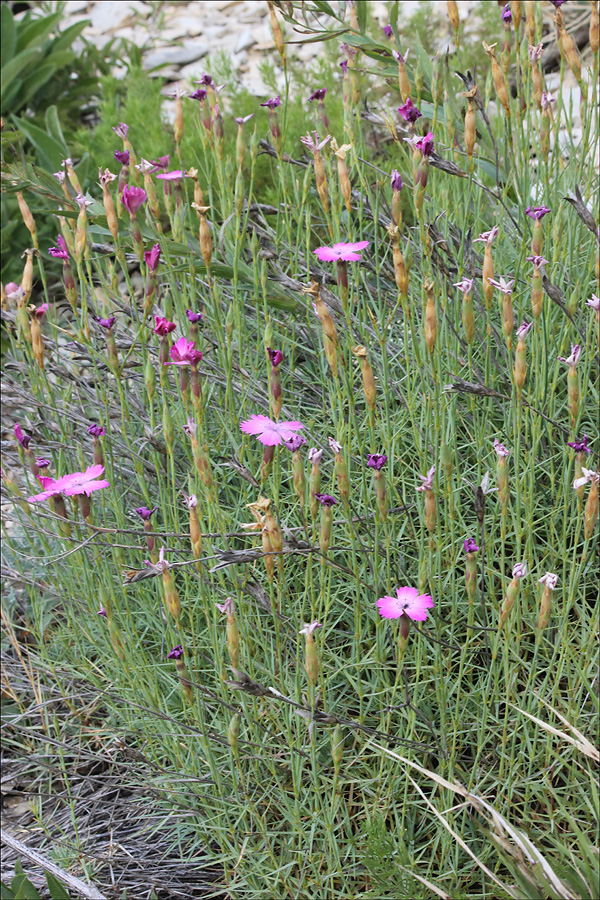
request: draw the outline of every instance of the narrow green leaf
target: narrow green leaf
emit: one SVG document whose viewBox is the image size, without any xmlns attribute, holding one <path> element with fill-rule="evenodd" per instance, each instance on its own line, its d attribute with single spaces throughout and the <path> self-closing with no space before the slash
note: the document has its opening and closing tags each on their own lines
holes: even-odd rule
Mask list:
<svg viewBox="0 0 600 900">
<path fill-rule="evenodd" d="M 399 7 L 399 0 L 394 0 L 391 6 L 390 11 L 390 24 L 395 33 L 397 32 L 397 26 Z"/>
<path fill-rule="evenodd" d="M 46 881 L 52 900 L 73 900 L 62 884 L 58 881 L 55 876 L 48 872 L 46 872 Z"/>
<path fill-rule="evenodd" d="M 65 149 L 65 156 L 68 156 L 68 150 L 58 115 L 58 111 L 56 105 L 52 105 L 47 108 L 45 115 L 45 121 L 46 131 Z"/>
<path fill-rule="evenodd" d="M 52 64 L 43 64 L 37 68 L 23 80 L 19 97 L 19 109 L 23 109 L 31 98 L 52 78 L 56 71 L 56 66 Z"/>
<path fill-rule="evenodd" d="M 22 27 L 18 27 L 18 42 L 17 49 L 20 51 L 26 48 L 38 48 L 46 39 L 53 30 L 62 17 L 62 12 L 58 11 L 50 15 L 43 15 L 30 20 Z M 23 22 L 19 24 L 23 26 Z"/>
<path fill-rule="evenodd" d="M 74 41 L 79 36 L 86 26 L 90 24 L 90 20 L 87 19 L 76 23 L 65 29 L 52 43 L 52 52 L 58 52 L 70 47 Z"/>
<path fill-rule="evenodd" d="M 40 56 L 40 51 L 35 48 L 30 48 L 19 53 L 7 64 L 2 66 L 2 85 L 1 90 L 3 99 L 7 89 L 12 83 L 15 78 L 19 75 L 34 58 Z"/>
<path fill-rule="evenodd" d="M 291 45 L 300 44 L 304 44 L 328 41 L 336 37 L 338 37 L 344 34 L 348 34 L 349 30 L 348 27 L 334 31 L 328 31 L 320 33 L 318 35 L 301 40 L 295 41 L 288 41 L 287 43 Z"/>
<path fill-rule="evenodd" d="M 357 0 L 356 6 L 358 23 L 361 34 L 365 34 L 366 24 L 367 18 L 368 6 L 367 0 Z"/>
<path fill-rule="evenodd" d="M 75 58 L 75 53 L 71 50 L 62 50 L 58 52 L 52 52 L 44 58 L 44 64 L 53 64 L 57 70 L 58 69 L 71 65 Z"/>
<path fill-rule="evenodd" d="M 64 157 L 63 147 L 53 137 L 45 132 L 36 125 L 26 119 L 13 116 L 13 120 L 22 133 L 30 142 L 35 148 L 39 155 L 39 160 L 43 168 L 50 172 L 56 171 L 60 165 L 61 161 Z"/>
<path fill-rule="evenodd" d="M 17 38 L 16 29 L 13 14 L 7 3 L 3 3 L 1 9 L 1 51 L 2 67 L 6 66 L 12 59 L 15 53 Z"/>
<path fill-rule="evenodd" d="M 14 900 L 15 895 L 11 887 L 8 886 L 4 881 L 0 881 L 1 894 L 2 900 Z"/>
</svg>

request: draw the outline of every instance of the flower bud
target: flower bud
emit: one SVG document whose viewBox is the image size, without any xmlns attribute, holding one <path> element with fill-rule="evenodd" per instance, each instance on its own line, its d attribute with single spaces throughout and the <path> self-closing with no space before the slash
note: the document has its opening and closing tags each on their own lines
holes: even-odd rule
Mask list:
<svg viewBox="0 0 600 900">
<path fill-rule="evenodd" d="M 332 745 L 332 758 L 334 766 L 334 772 L 338 775 L 343 756 L 344 748 L 344 735 L 341 727 L 338 723 L 333 732 L 331 741 Z"/>
<path fill-rule="evenodd" d="M 584 511 L 584 536 L 586 540 L 589 540 L 593 534 L 598 515 L 599 499 L 599 482 L 598 478 L 592 478 L 589 492 Z"/>
<path fill-rule="evenodd" d="M 305 624 L 299 633 L 305 635 L 305 666 L 309 681 L 313 686 L 317 684 L 319 669 L 319 663 L 317 650 L 313 634 L 316 629 L 321 626 L 316 620 L 309 624 Z"/>
<path fill-rule="evenodd" d="M 22 192 L 18 191 L 16 193 L 17 200 L 24 224 L 30 233 L 35 249 L 39 249 L 36 227 L 35 222 L 27 203 L 24 198 Z"/>
<path fill-rule="evenodd" d="M 437 315 L 434 294 L 434 284 L 430 281 L 425 281 L 424 287 L 427 294 L 427 298 L 424 321 L 424 332 L 426 345 L 430 355 L 434 352 L 437 333 Z"/>
<path fill-rule="evenodd" d="M 352 352 L 358 359 L 360 363 L 364 394 L 369 409 L 374 412 L 376 404 L 376 386 L 373 371 L 369 362 L 365 346 L 360 345 L 352 348 Z"/>
<path fill-rule="evenodd" d="M 44 371 L 44 343 L 41 328 L 40 320 L 36 315 L 32 315 L 30 322 L 30 330 L 33 352 L 37 363 L 40 369 Z"/>
<path fill-rule="evenodd" d="M 492 77 L 494 85 L 498 98 L 504 109 L 507 117 L 510 117 L 510 106 L 508 90 L 502 69 L 497 60 L 495 50 L 495 44 L 490 46 L 484 41 L 482 42 L 485 53 L 491 61 L 492 71 Z"/>
<path fill-rule="evenodd" d="M 241 722 L 241 717 L 239 713 L 235 713 L 230 722 L 227 731 L 227 740 L 235 758 L 238 756 L 238 740 Z"/>
</svg>

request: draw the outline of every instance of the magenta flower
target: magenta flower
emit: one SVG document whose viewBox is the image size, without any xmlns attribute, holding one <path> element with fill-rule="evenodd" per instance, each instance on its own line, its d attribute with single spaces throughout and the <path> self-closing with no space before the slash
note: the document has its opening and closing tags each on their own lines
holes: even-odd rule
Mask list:
<svg viewBox="0 0 600 900">
<path fill-rule="evenodd" d="M 322 506 L 329 508 L 333 506 L 333 505 L 337 505 L 338 501 L 332 496 L 327 494 L 321 493 L 317 493 L 313 496 L 320 502 Z"/>
<path fill-rule="evenodd" d="M 588 435 L 583 435 L 583 438 L 577 438 L 572 442 L 567 442 L 567 445 L 572 448 L 578 453 L 590 453 L 591 449 L 588 444 L 589 440 Z"/>
<path fill-rule="evenodd" d="M 52 257 L 57 258 L 68 261 L 69 259 L 69 255 L 66 243 L 62 235 L 59 235 L 56 240 L 57 246 L 49 248 L 49 253 Z"/>
<path fill-rule="evenodd" d="M 406 101 L 399 107 L 397 111 L 404 120 L 412 124 L 414 124 L 422 115 L 418 108 L 413 103 L 409 96 Z"/>
<path fill-rule="evenodd" d="M 196 324 L 203 320 L 203 312 L 197 313 L 190 310 L 186 310 L 186 316 L 192 324 Z"/>
<path fill-rule="evenodd" d="M 429 157 L 433 151 L 434 146 L 433 137 L 433 133 L 429 132 L 424 136 L 420 138 L 415 137 L 409 138 L 405 138 L 405 141 L 411 144 L 415 149 L 420 150 L 424 157 Z"/>
<path fill-rule="evenodd" d="M 501 14 L 503 22 L 508 23 L 512 23 L 512 15 L 510 5 L 508 2 L 503 8 Z"/>
<path fill-rule="evenodd" d="M 88 434 L 94 438 L 98 438 L 106 433 L 104 428 L 98 424 L 93 423 L 88 426 L 87 430 Z"/>
<path fill-rule="evenodd" d="M 591 308 L 598 313 L 600 310 L 600 297 L 592 293 L 592 299 L 586 300 L 586 304 Z"/>
<path fill-rule="evenodd" d="M 31 437 L 24 434 L 19 424 L 15 423 L 14 430 L 15 436 L 18 442 L 24 449 L 28 449 L 29 445 L 31 441 Z"/>
<path fill-rule="evenodd" d="M 434 464 L 430 469 L 425 476 L 418 474 L 422 484 L 415 489 L 418 491 L 422 491 L 433 490 L 434 486 L 434 479 L 436 468 Z"/>
<path fill-rule="evenodd" d="M 348 60 L 342 60 L 339 64 L 342 69 L 343 75 L 347 77 L 348 64 Z"/>
<path fill-rule="evenodd" d="M 513 578 L 519 579 L 524 578 L 527 574 L 528 568 L 527 561 L 522 562 L 517 564 L 513 567 L 512 574 Z"/>
<path fill-rule="evenodd" d="M 387 462 L 388 456 L 381 454 L 369 454 L 366 465 L 376 470 L 376 471 L 380 471 Z"/>
<path fill-rule="evenodd" d="M 49 308 L 49 303 L 44 303 L 35 309 L 34 312 L 35 318 L 42 319 L 47 312 Z"/>
<path fill-rule="evenodd" d="M 144 251 L 144 257 L 145 261 L 150 271 L 154 273 L 157 269 L 160 260 L 161 250 L 159 243 L 155 243 L 150 251 Z"/>
<path fill-rule="evenodd" d="M 105 318 L 95 317 L 96 323 L 108 331 L 112 329 L 116 321 L 116 316 L 111 316 L 113 317 Z"/>
<path fill-rule="evenodd" d="M 174 647 L 167 655 L 167 659 L 175 659 L 177 660 L 184 656 L 184 652 L 183 647 L 181 644 Z"/>
<path fill-rule="evenodd" d="M 151 509 L 144 507 L 139 508 L 134 508 L 134 510 L 140 517 L 144 521 L 149 521 L 154 512 L 159 508 L 155 507 Z"/>
<path fill-rule="evenodd" d="M 124 166 L 128 166 L 130 162 L 130 153 L 127 149 L 123 151 L 115 151 L 114 158 Z"/>
<path fill-rule="evenodd" d="M 309 449 L 307 456 L 310 463 L 314 466 L 318 468 L 320 464 L 323 454 L 323 450 L 313 447 Z"/>
<path fill-rule="evenodd" d="M 494 442 L 494 449 L 499 459 L 502 458 L 506 458 L 510 455 L 510 451 L 505 447 L 505 445 L 500 442 L 495 437 Z"/>
<path fill-rule="evenodd" d="M 274 350 L 269 347 L 267 351 L 272 366 L 275 367 L 279 366 L 283 360 L 283 353 L 278 350 Z"/>
<path fill-rule="evenodd" d="M 535 256 L 530 256 L 526 257 L 527 261 L 531 262 L 536 269 L 541 269 L 548 265 L 549 265 L 549 261 L 543 257 L 538 255 L 533 255 Z"/>
<path fill-rule="evenodd" d="M 161 179 L 165 181 L 180 181 L 186 176 L 182 170 L 174 170 L 169 172 L 160 173 L 156 175 L 157 179 Z"/>
<path fill-rule="evenodd" d="M 338 243 L 333 245 L 333 247 L 320 247 L 313 251 L 320 261 L 359 261 L 361 258 L 360 252 L 369 245 L 370 241 L 362 241 L 354 243 Z"/>
<path fill-rule="evenodd" d="M 316 90 L 308 99 L 309 102 L 312 102 L 314 100 L 323 101 L 327 93 L 327 88 L 322 88 Z"/>
<path fill-rule="evenodd" d="M 119 137 L 123 140 L 127 139 L 129 128 L 127 124 L 121 122 L 117 126 L 112 129 L 117 135 Z"/>
<path fill-rule="evenodd" d="M 202 352 L 195 349 L 193 341 L 188 340 L 184 337 L 180 337 L 177 341 L 170 349 L 171 362 L 165 362 L 165 366 L 171 364 L 180 366 L 189 365 L 195 366 L 202 360 L 203 356 Z"/>
<path fill-rule="evenodd" d="M 147 195 L 144 189 L 126 184 L 121 194 L 121 201 L 123 206 L 132 217 L 147 199 Z"/>
<path fill-rule="evenodd" d="M 51 466 L 51 461 L 43 457 L 35 457 L 35 462 L 39 469 L 47 469 Z"/>
<path fill-rule="evenodd" d="M 260 442 L 265 446 L 276 446 L 293 437 L 295 433 L 303 428 L 303 424 L 298 421 L 274 422 L 266 416 L 262 415 L 253 415 L 239 425 L 242 432 L 251 435 L 256 436 Z"/>
<path fill-rule="evenodd" d="M 383 25 L 383 30 L 384 34 L 388 37 L 392 37 L 393 31 L 391 25 L 385 25 L 384 27 Z"/>
<path fill-rule="evenodd" d="M 227 597 L 223 604 L 215 603 L 216 607 L 220 612 L 229 616 L 233 616 L 235 611 L 233 601 L 231 597 Z"/>
<path fill-rule="evenodd" d="M 403 186 L 403 181 L 399 171 L 394 169 L 392 172 L 390 181 L 391 187 L 393 191 L 397 192 L 401 190 Z"/>
<path fill-rule="evenodd" d="M 507 282 L 504 277 L 500 276 L 499 280 L 489 278 L 487 279 L 489 284 L 498 289 L 505 295 L 510 295 L 512 292 L 512 286 L 515 284 L 514 279 Z"/>
<path fill-rule="evenodd" d="M 99 610 L 97 611 L 97 615 L 107 618 L 107 614 L 105 609 L 101 606 Z"/>
<path fill-rule="evenodd" d="M 283 441 L 285 447 L 292 452 L 298 451 L 300 447 L 306 443 L 306 440 L 303 436 L 294 434 L 290 438 Z"/>
<path fill-rule="evenodd" d="M 490 246 L 497 236 L 499 232 L 498 226 L 494 226 L 490 231 L 482 233 L 472 242 L 483 242 Z"/>
<path fill-rule="evenodd" d="M 455 283 L 454 284 L 464 295 L 471 294 L 474 282 L 474 279 L 464 278 L 461 282 Z"/>
<path fill-rule="evenodd" d="M 203 73 L 200 80 L 193 83 L 203 85 L 207 87 L 214 87 L 215 83 L 213 78 L 207 73 Z"/>
<path fill-rule="evenodd" d="M 582 351 L 582 346 L 571 343 L 571 354 L 568 358 L 558 357 L 558 360 L 563 362 L 567 364 L 572 368 L 576 367 L 581 355 Z"/>
<path fill-rule="evenodd" d="M 428 617 L 428 609 L 434 608 L 434 603 L 430 595 L 419 593 L 417 589 L 409 586 L 397 588 L 395 597 L 385 596 L 377 600 L 377 606 L 381 616 L 388 619 L 397 619 L 404 615 L 414 621 L 424 622 Z"/>
<path fill-rule="evenodd" d="M 153 171 L 157 171 L 161 169 L 167 169 L 169 165 L 170 160 L 170 156 L 168 154 L 158 158 L 152 161 L 154 167 Z"/>
<path fill-rule="evenodd" d="M 538 578 L 538 583 L 541 583 L 552 591 L 555 590 L 559 577 L 556 573 L 546 572 L 539 580 Z"/>
<path fill-rule="evenodd" d="M 316 629 L 322 627 L 318 620 L 314 620 L 313 622 L 309 623 L 305 623 L 303 627 L 299 632 L 299 634 L 312 635 Z"/>
<path fill-rule="evenodd" d="M 541 219 L 552 210 L 544 206 L 534 207 L 528 206 L 525 212 L 526 215 L 537 221 L 541 220 Z"/>
<path fill-rule="evenodd" d="M 528 323 L 524 320 L 521 325 L 516 332 L 517 337 L 520 341 L 524 341 L 525 337 L 526 337 L 528 332 L 532 326 L 532 323 Z"/>
<path fill-rule="evenodd" d="M 154 333 L 160 335 L 162 338 L 172 332 L 176 328 L 176 324 L 166 319 L 166 317 L 156 315 L 154 316 L 155 324 Z"/>
<path fill-rule="evenodd" d="M 38 502 L 57 495 L 70 496 L 84 494 L 88 496 L 94 491 L 111 486 L 107 480 L 98 478 L 104 473 L 104 465 L 94 465 L 87 468 L 85 472 L 77 472 L 65 475 L 55 480 L 47 476 L 37 476 L 45 491 L 27 498 L 29 502 Z"/>
<path fill-rule="evenodd" d="M 261 107 L 267 107 L 271 110 L 273 110 L 281 105 L 280 94 L 276 98 L 271 98 L 265 102 L 260 104 Z"/>
<path fill-rule="evenodd" d="M 473 538 L 469 538 L 464 541 L 464 549 L 465 553 L 473 553 L 478 551 L 479 547 Z"/>
</svg>

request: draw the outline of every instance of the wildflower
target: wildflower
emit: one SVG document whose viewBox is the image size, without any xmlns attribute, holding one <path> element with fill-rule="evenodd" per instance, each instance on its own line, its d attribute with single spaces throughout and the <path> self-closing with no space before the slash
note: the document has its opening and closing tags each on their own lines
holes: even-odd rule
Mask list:
<svg viewBox="0 0 600 900">
<path fill-rule="evenodd" d="M 126 167 L 129 166 L 130 160 L 130 155 L 129 151 L 125 150 L 126 151 L 115 151 L 114 158 L 124 166 Z"/>
<path fill-rule="evenodd" d="M 592 293 L 592 298 L 587 300 L 586 301 L 586 305 L 593 309 L 596 313 L 600 312 L 600 297 Z"/>
<path fill-rule="evenodd" d="M 156 272 L 160 261 L 161 249 L 159 244 L 155 242 L 150 251 L 145 251 L 144 258 L 150 272 Z"/>
<path fill-rule="evenodd" d="M 425 520 L 427 529 L 432 533 L 435 529 L 437 516 L 436 503 L 436 499 L 434 491 L 434 479 L 436 468 L 434 464 L 430 469 L 425 476 L 418 474 L 422 484 L 416 488 L 417 492 L 425 492 Z"/>
<path fill-rule="evenodd" d="M 164 364 L 183 366 L 187 365 L 194 366 L 203 359 L 203 354 L 194 348 L 194 341 L 188 341 L 185 337 L 181 337 L 170 349 L 171 361 Z"/>
<path fill-rule="evenodd" d="M 497 454 L 498 459 L 506 458 L 510 455 L 510 451 L 496 438 L 494 440 L 494 449 Z"/>
<path fill-rule="evenodd" d="M 306 439 L 303 436 L 294 434 L 290 438 L 283 441 L 283 443 L 286 447 L 286 448 L 292 452 L 296 452 L 302 446 L 306 443 Z"/>
<path fill-rule="evenodd" d="M 464 541 L 464 549 L 465 553 L 475 553 L 480 549 L 473 538 L 469 538 Z"/>
<path fill-rule="evenodd" d="M 203 312 L 197 313 L 190 310 L 186 310 L 186 316 L 192 324 L 196 324 L 203 320 Z"/>
<path fill-rule="evenodd" d="M 51 466 L 51 461 L 43 457 L 35 457 L 35 461 L 40 470 L 46 470 Z"/>
<path fill-rule="evenodd" d="M 324 450 L 313 447 L 308 451 L 307 456 L 312 465 L 318 467 L 322 458 Z"/>
<path fill-rule="evenodd" d="M 319 664 L 317 651 L 313 635 L 317 628 L 321 627 L 320 623 L 315 619 L 313 622 L 305 624 L 298 634 L 305 634 L 305 666 L 309 681 L 312 685 L 316 685 L 318 678 Z"/>
<path fill-rule="evenodd" d="M 37 307 L 33 310 L 33 315 L 35 319 L 39 320 L 43 319 L 43 318 L 48 311 L 49 307 L 49 303 L 44 303 Z"/>
<path fill-rule="evenodd" d="M 117 126 L 112 129 L 120 139 L 126 140 L 128 136 L 129 126 L 126 124 L 121 122 Z"/>
<path fill-rule="evenodd" d="M 524 561 L 516 564 L 513 568 L 512 573 L 513 578 L 520 579 L 524 578 L 527 574 L 528 568 L 527 563 L 528 562 Z"/>
<path fill-rule="evenodd" d="M 16 439 L 20 445 L 24 450 L 28 449 L 29 445 L 31 441 L 31 437 L 23 433 L 22 429 L 17 422 L 14 427 L 14 431 Z"/>
<path fill-rule="evenodd" d="M 180 659 L 184 654 L 183 646 L 180 644 L 175 647 L 167 654 L 167 658 L 172 659 Z"/>
<path fill-rule="evenodd" d="M 538 580 L 538 584 L 539 583 L 543 584 L 551 590 L 555 590 L 559 577 L 557 574 L 546 572 L 547 573 Z"/>
<path fill-rule="evenodd" d="M 433 132 L 429 132 L 424 136 L 420 138 L 415 137 L 409 138 L 405 138 L 406 141 L 412 145 L 415 149 L 420 151 L 424 158 L 428 158 L 433 151 L 434 147 L 433 136 Z"/>
<path fill-rule="evenodd" d="M 95 423 L 93 423 L 88 426 L 87 431 L 88 434 L 95 438 L 105 435 L 105 429 L 101 426 Z"/>
<path fill-rule="evenodd" d="M 555 589 L 558 581 L 558 574 L 547 572 L 537 581 L 544 586 L 540 603 L 540 609 L 538 619 L 536 626 L 537 632 L 536 643 L 540 643 L 543 629 L 547 626 L 550 619 L 551 599 L 552 593 Z"/>
<path fill-rule="evenodd" d="M 515 602 L 518 596 L 520 580 L 526 576 L 527 572 L 527 564 L 525 561 L 514 565 L 512 572 L 512 579 L 507 587 L 500 613 L 499 626 L 499 630 L 502 629 Z"/>
<path fill-rule="evenodd" d="M 260 104 L 261 107 L 266 107 L 270 109 L 268 110 L 273 110 L 281 105 L 280 95 L 277 95 L 277 97 L 271 98 L 265 102 Z"/>
<path fill-rule="evenodd" d="M 168 168 L 170 160 L 170 155 L 167 155 L 157 158 L 157 160 L 151 161 L 154 167 L 153 171 L 158 171 L 162 169 L 166 170 Z"/>
<path fill-rule="evenodd" d="M 525 214 L 536 221 L 540 221 L 543 217 L 551 211 L 550 209 L 544 206 L 534 207 L 528 206 L 525 212 Z"/>
<path fill-rule="evenodd" d="M 333 505 L 337 505 L 338 501 L 332 496 L 324 493 L 320 493 L 315 495 L 316 498 L 320 504 L 324 507 L 329 508 L 333 506 Z"/>
<path fill-rule="evenodd" d="M 230 656 L 231 664 L 234 668 L 238 668 L 239 658 L 239 633 L 235 617 L 235 611 L 233 601 L 231 597 L 227 597 L 223 604 L 217 603 L 215 605 L 220 612 L 227 615 L 227 620 L 226 631 L 228 652 Z"/>
<path fill-rule="evenodd" d="M 87 468 L 85 472 L 77 472 L 65 475 L 55 480 L 50 477 L 38 476 L 44 491 L 30 497 L 28 502 L 39 502 L 58 495 L 71 496 L 84 494 L 89 497 L 92 492 L 110 486 L 109 482 L 99 477 L 104 473 L 104 466 L 95 465 Z"/>
<path fill-rule="evenodd" d="M 141 188 L 133 186 L 125 185 L 125 186 L 121 195 L 121 201 L 124 207 L 127 211 L 133 217 L 146 200 L 147 196 L 146 192 Z"/>
<path fill-rule="evenodd" d="M 398 64 L 398 79 L 400 92 L 403 103 L 410 97 L 411 89 L 410 83 L 405 66 L 409 53 L 408 48 L 406 52 L 403 56 L 400 52 L 392 49 L 392 55 Z"/>
<path fill-rule="evenodd" d="M 135 508 L 134 510 L 140 517 L 144 522 L 149 521 L 151 517 L 158 508 L 159 507 L 155 507 L 151 509 L 145 507 L 141 507 L 139 508 Z"/>
<path fill-rule="evenodd" d="M 165 336 L 172 332 L 176 328 L 176 324 L 166 319 L 166 317 L 156 315 L 154 316 L 155 324 L 154 333 L 160 336 Z"/>
<path fill-rule="evenodd" d="M 266 446 L 275 446 L 280 444 L 285 440 L 289 440 L 295 433 L 303 428 L 303 424 L 297 421 L 289 421 L 277 423 L 266 416 L 262 415 L 252 415 L 250 418 L 242 422 L 240 426 L 241 431 L 247 434 L 256 436 L 261 443 Z"/>
<path fill-rule="evenodd" d="M 501 16 L 504 23 L 512 23 L 512 15 L 510 5 L 510 3 L 508 3 L 503 7 Z"/>
<path fill-rule="evenodd" d="M 576 490 L 582 487 L 586 484 L 590 482 L 594 483 L 598 483 L 600 477 L 599 473 L 587 468 L 583 467 L 581 477 L 575 479 L 573 483 L 573 488 Z"/>
<path fill-rule="evenodd" d="M 582 351 L 582 346 L 571 343 L 571 354 L 568 358 L 558 357 L 558 360 L 563 362 L 574 368 L 575 368 L 580 358 Z"/>
<path fill-rule="evenodd" d="M 498 226 L 494 226 L 490 231 L 482 233 L 476 238 L 475 237 L 474 242 L 484 242 L 488 247 L 494 241 L 497 236 L 499 232 Z"/>
<path fill-rule="evenodd" d="M 155 176 L 159 179 L 166 181 L 180 182 L 185 177 L 185 173 L 181 170 L 175 170 L 168 172 L 160 173 Z"/>
<path fill-rule="evenodd" d="M 369 245 L 370 241 L 362 241 L 354 243 L 338 243 L 333 245 L 333 247 L 320 247 L 313 251 L 321 261 L 359 261 L 361 258 L 360 252 Z"/>
<path fill-rule="evenodd" d="M 475 279 L 463 278 L 463 280 L 453 285 L 457 287 L 462 293 L 466 295 L 471 293 Z"/>
<path fill-rule="evenodd" d="M 97 615 L 107 618 L 108 618 L 107 613 L 103 606 L 102 605 L 98 611 L 97 610 Z"/>
<path fill-rule="evenodd" d="M 395 168 L 392 172 L 390 181 L 391 187 L 394 192 L 398 192 L 402 189 L 403 185 L 403 181 L 401 175 Z"/>
<path fill-rule="evenodd" d="M 381 454 L 369 454 L 366 465 L 372 468 L 377 471 L 380 471 L 387 462 L 388 456 Z"/>
<path fill-rule="evenodd" d="M 94 317 L 97 324 L 108 331 L 112 329 L 116 321 L 116 316 L 111 317 L 107 318 Z"/>
<path fill-rule="evenodd" d="M 382 30 L 387 37 L 391 37 L 393 33 L 393 31 L 391 25 L 385 25 Z"/>
<path fill-rule="evenodd" d="M 531 45 L 528 46 L 528 51 L 529 59 L 532 63 L 539 62 L 542 56 L 544 51 L 544 47 L 543 42 L 541 42 L 535 46 Z"/>
<path fill-rule="evenodd" d="M 428 610 L 434 607 L 434 603 L 430 595 L 419 593 L 417 589 L 409 586 L 396 588 L 396 597 L 385 596 L 377 600 L 377 605 L 380 615 L 387 619 L 395 619 L 405 616 L 414 621 L 426 621 L 428 617 Z"/>
<path fill-rule="evenodd" d="M 566 442 L 568 446 L 574 449 L 578 453 L 590 453 L 591 449 L 588 443 L 589 439 L 587 435 L 584 435 L 583 438 L 577 439 L 577 438 L 572 442 Z"/>
<path fill-rule="evenodd" d="M 316 100 L 320 101 L 324 100 L 327 93 L 328 88 L 322 88 L 316 90 L 308 99 L 309 102 L 311 102 L 316 99 Z"/>
<path fill-rule="evenodd" d="M 498 289 L 505 295 L 510 295 L 512 292 L 512 286 L 515 284 L 514 279 L 507 282 L 501 275 L 498 281 L 488 277 L 489 284 Z"/>
<path fill-rule="evenodd" d="M 397 110 L 401 117 L 410 124 L 414 124 L 422 115 L 420 111 L 413 103 L 410 97 L 407 97 L 404 103 Z M 431 139 L 433 136 L 431 133 Z"/>
<path fill-rule="evenodd" d="M 64 260 L 69 261 L 69 255 L 66 243 L 63 237 L 60 235 L 58 235 L 56 241 L 57 246 L 49 248 L 49 253 L 52 257 Z"/>
<path fill-rule="evenodd" d="M 435 465 L 430 468 L 425 476 L 419 474 L 422 484 L 415 489 L 418 491 L 424 491 L 433 490 L 434 484 L 434 478 L 436 469 Z"/>
</svg>

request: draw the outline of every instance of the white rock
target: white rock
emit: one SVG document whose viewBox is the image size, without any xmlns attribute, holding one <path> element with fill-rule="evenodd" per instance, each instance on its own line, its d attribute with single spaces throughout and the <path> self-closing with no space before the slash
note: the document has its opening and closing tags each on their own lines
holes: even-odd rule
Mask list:
<svg viewBox="0 0 600 900">
<path fill-rule="evenodd" d="M 196 40 L 183 41 L 183 46 L 167 47 L 159 48 L 146 55 L 143 61 L 143 65 L 144 69 L 153 69 L 158 66 L 167 64 L 174 65 L 185 65 L 202 58 L 209 52 L 209 47 L 203 43 Z"/>
<path fill-rule="evenodd" d="M 169 31 L 176 31 L 179 37 L 195 36 L 203 33 L 203 24 L 201 18 L 196 15 L 178 15 L 166 21 Z"/>
<path fill-rule="evenodd" d="M 257 41 L 251 29 L 245 29 L 239 36 L 235 46 L 235 53 L 239 53 L 254 45 Z"/>
<path fill-rule="evenodd" d="M 67 16 L 82 12 L 87 10 L 88 4 L 88 0 L 67 0 L 64 11 Z"/>
</svg>

